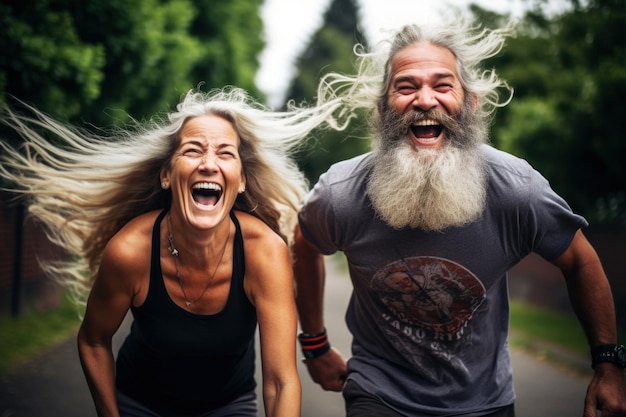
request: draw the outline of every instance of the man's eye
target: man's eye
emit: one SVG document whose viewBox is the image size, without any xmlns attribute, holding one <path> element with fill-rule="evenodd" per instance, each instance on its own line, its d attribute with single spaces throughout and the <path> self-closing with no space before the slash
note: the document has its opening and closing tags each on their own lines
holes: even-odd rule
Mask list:
<svg viewBox="0 0 626 417">
<path fill-rule="evenodd" d="M 397 88 L 398 93 L 401 94 L 410 94 L 415 91 L 415 88 L 412 86 L 401 86 Z"/>
</svg>

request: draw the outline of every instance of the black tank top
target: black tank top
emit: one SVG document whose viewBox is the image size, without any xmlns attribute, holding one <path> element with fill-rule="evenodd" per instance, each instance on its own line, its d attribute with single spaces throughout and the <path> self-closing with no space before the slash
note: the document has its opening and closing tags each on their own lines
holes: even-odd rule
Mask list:
<svg viewBox="0 0 626 417">
<path fill-rule="evenodd" d="M 257 322 L 256 310 L 246 296 L 243 286 L 245 267 L 243 240 L 238 220 L 231 211 L 230 216 L 236 227 L 233 255 L 233 272 L 228 299 L 222 311 L 211 315 L 196 315 L 181 308 L 169 297 L 164 284 L 160 262 L 160 225 L 166 213 L 164 210 L 157 218 L 153 227 L 150 280 L 147 298 L 140 307 L 130 307 L 134 318 L 131 330 L 119 352 L 116 364 L 116 384 L 119 390 L 144 405 L 167 416 L 184 416 L 209 411 L 227 403 L 245 393 L 255 389 L 255 342 L 254 338 Z"/>
</svg>

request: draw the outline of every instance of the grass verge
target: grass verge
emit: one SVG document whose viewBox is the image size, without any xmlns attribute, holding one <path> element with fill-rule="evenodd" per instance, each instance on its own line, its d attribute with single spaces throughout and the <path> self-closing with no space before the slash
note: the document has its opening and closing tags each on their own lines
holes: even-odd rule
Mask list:
<svg viewBox="0 0 626 417">
<path fill-rule="evenodd" d="M 511 330 L 518 334 L 512 339 L 512 343 L 522 347 L 537 340 L 554 344 L 566 348 L 571 351 L 583 355 L 587 355 L 589 350 L 588 342 L 580 324 L 576 318 L 570 315 L 548 310 L 527 304 L 516 300 L 511 300 L 511 323 L 510 321 Z"/>
<path fill-rule="evenodd" d="M 20 365 L 49 348 L 66 339 L 76 332 L 80 324 L 77 306 L 65 295 L 58 309 L 43 312 L 34 310 L 25 311 L 17 317 L 9 316 L 0 316 L 0 354 L 0 375 L 10 373 Z"/>
<path fill-rule="evenodd" d="M 587 374 L 591 372 L 589 352 L 589 346 L 584 332 L 578 320 L 574 315 L 557 312 L 518 301 L 512 299 L 511 306 L 511 330 L 509 340 L 510 346 L 523 349 L 544 359 L 567 368 L 578 373 Z M 622 344 L 626 339 L 624 329 L 618 329 L 618 339 Z"/>
</svg>

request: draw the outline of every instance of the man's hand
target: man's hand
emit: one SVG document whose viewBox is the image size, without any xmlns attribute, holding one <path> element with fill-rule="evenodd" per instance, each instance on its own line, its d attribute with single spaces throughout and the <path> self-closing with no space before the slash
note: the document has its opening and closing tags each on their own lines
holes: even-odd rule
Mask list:
<svg viewBox="0 0 626 417">
<path fill-rule="evenodd" d="M 338 392 L 342 391 L 347 373 L 347 362 L 339 351 L 332 347 L 328 352 L 316 358 L 304 360 L 313 381 L 321 385 L 324 390 Z"/>
<path fill-rule="evenodd" d="M 602 417 L 626 417 L 626 385 L 625 381 L 624 370 L 612 364 L 606 363 L 601 363 L 596 366 L 594 376 L 588 388 L 585 401 L 584 417 L 597 417 L 597 409 L 602 412 Z"/>
</svg>

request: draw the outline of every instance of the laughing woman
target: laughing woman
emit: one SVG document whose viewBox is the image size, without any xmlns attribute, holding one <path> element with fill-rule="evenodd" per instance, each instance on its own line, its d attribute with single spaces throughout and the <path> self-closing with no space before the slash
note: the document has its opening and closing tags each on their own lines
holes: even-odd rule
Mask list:
<svg viewBox="0 0 626 417">
<path fill-rule="evenodd" d="M 297 372 L 295 346 L 297 322 L 289 245 L 296 212 L 308 185 L 289 154 L 313 128 L 332 120 L 333 106 L 274 112 L 251 100 L 243 90 L 232 88 L 205 93 L 190 91 L 166 119 L 136 124 L 134 128 L 118 131 L 109 138 L 97 137 L 59 123 L 29 107 L 36 117 L 26 117 L 5 108 L 2 121 L 23 136 L 23 146 L 17 150 L 1 142 L 0 176 L 11 191 L 27 198 L 30 214 L 45 224 L 52 239 L 73 255 L 71 263 L 46 266 L 49 272 L 85 298 L 87 306 L 77 339 L 81 362 L 99 416 L 257 416 L 254 334 L 259 326 L 265 414 L 270 417 L 300 416 L 301 388 Z M 130 309 L 134 318 L 131 330 L 114 361 L 112 338 Z M 52 134 L 60 140 L 54 143 L 43 138 Z"/>
</svg>

